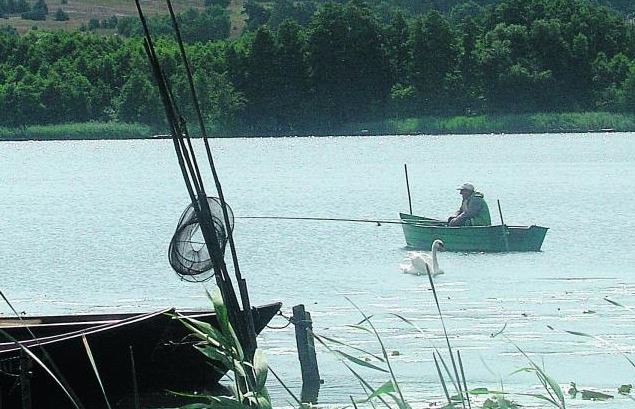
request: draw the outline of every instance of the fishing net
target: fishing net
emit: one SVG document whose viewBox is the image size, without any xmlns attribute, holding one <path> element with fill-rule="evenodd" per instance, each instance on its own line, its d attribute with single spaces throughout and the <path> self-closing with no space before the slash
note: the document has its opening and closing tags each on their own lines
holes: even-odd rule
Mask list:
<svg viewBox="0 0 635 409">
<path fill-rule="evenodd" d="M 170 265 L 181 278 L 188 281 L 204 281 L 210 279 L 214 274 L 212 270 L 213 263 L 202 233 L 200 223 L 194 207 L 191 203 L 182 214 L 170 244 L 168 253 Z M 233 231 L 234 217 L 231 208 L 226 204 L 229 220 L 229 232 L 225 226 L 222 206 L 218 198 L 208 197 L 207 202 L 209 206 L 212 226 L 220 247 L 221 257 L 224 253 L 229 234 Z"/>
</svg>

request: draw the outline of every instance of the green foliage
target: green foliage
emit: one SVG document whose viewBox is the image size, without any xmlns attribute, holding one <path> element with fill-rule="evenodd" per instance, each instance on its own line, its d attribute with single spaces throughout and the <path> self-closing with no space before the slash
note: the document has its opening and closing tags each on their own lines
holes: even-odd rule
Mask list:
<svg viewBox="0 0 635 409">
<path fill-rule="evenodd" d="M 68 15 L 62 8 L 58 8 L 54 15 L 54 20 L 59 21 L 65 21 L 69 20 L 69 16 Z"/>
<path fill-rule="evenodd" d="M 114 15 L 106 19 L 103 19 L 100 24 L 102 28 L 107 29 L 116 29 L 116 28 L 118 24 L 118 17 Z"/>
<path fill-rule="evenodd" d="M 43 0 L 37 0 L 30 10 L 31 11 L 26 11 L 21 14 L 21 19 L 40 21 L 46 20 L 46 16 L 48 15 L 48 8 L 47 3 Z"/>
<path fill-rule="evenodd" d="M 454 81 L 454 75 L 458 68 L 457 64 L 459 57 L 458 39 L 448 20 L 443 15 L 436 11 L 432 11 L 421 18 L 416 20 L 411 34 L 412 52 L 413 57 L 411 76 L 413 84 L 417 91 L 421 110 L 426 113 L 432 113 L 445 112 L 449 109 L 453 95 L 461 90 Z"/>
<path fill-rule="evenodd" d="M 159 95 L 156 87 L 146 78 L 138 74 L 134 74 L 127 79 L 122 88 L 121 92 L 115 102 L 115 110 L 117 114 L 117 119 L 122 122 L 135 123 L 145 122 L 156 126 L 162 123 L 164 114 L 159 104 L 152 103 L 159 100 Z"/>
<path fill-rule="evenodd" d="M 31 10 L 31 6 L 29 4 L 26 0 L 0 0 L 0 15 L 18 14 L 28 12 Z"/>
<path fill-rule="evenodd" d="M 243 6 L 243 13 L 247 15 L 247 19 L 246 22 L 248 30 L 253 31 L 259 27 L 267 23 L 270 17 L 270 10 L 265 7 L 254 0 L 246 0 Z"/>
<path fill-rule="evenodd" d="M 228 318 L 227 310 L 219 290 L 215 288 L 209 296 L 213 304 L 216 314 L 219 328 L 214 327 L 207 323 L 191 318 L 176 316 L 185 326 L 191 330 L 192 334 L 199 341 L 193 346 L 213 365 L 221 365 L 232 372 L 235 383 L 233 390 L 233 396 L 213 396 L 202 393 L 194 396 L 199 403 L 193 403 L 181 407 L 181 409 L 206 409 L 211 408 L 244 409 L 254 408 L 259 409 L 272 409 L 271 401 L 265 384 L 268 374 L 268 367 L 265 355 L 261 350 L 257 349 L 251 362 L 245 358 L 242 347 Z"/>
<path fill-rule="evenodd" d="M 216 6 L 223 8 L 227 8 L 230 4 L 230 0 L 205 0 L 204 3 L 205 7 Z"/>
<path fill-rule="evenodd" d="M 443 132 L 467 132 L 487 129 L 492 132 L 597 130 L 605 128 L 630 130 L 635 109 L 635 29 L 616 13 L 583 0 L 500 0 L 493 6 L 486 0 L 465 4 L 458 0 L 442 4 L 439 10 L 412 17 L 378 1 L 323 4 L 306 1 L 277 0 L 272 3 L 249 0 L 244 6 L 251 32 L 229 41 L 230 26 L 228 12 L 216 4 L 202 10 L 188 9 L 177 16 L 191 60 L 206 119 L 213 131 L 224 134 L 319 134 L 398 129 Z M 32 33 L 18 37 L 6 30 L 0 34 L 0 106 L 7 115 L 0 116 L 0 127 L 59 123 L 82 120 L 106 121 L 111 119 L 163 126 L 154 88 L 140 39 L 141 30 L 138 18 L 112 18 L 91 21 L 82 33 Z M 185 119 L 195 118 L 168 16 L 149 17 L 150 29 L 159 44 L 159 58 L 182 105 Z M 119 36 L 95 36 L 89 32 L 96 28 L 117 29 Z M 33 9 L 44 10 L 47 3 L 40 0 Z M 10 0 L 15 9 L 23 0 Z"/>
<path fill-rule="evenodd" d="M 345 5 L 329 3 L 317 12 L 308 27 L 307 40 L 307 62 L 310 85 L 315 91 L 314 109 L 324 125 L 328 128 L 353 120 L 385 115 L 383 111 L 391 88 L 389 59 L 383 46 L 381 27 L 375 16 L 364 6 L 352 2 Z"/>
<path fill-rule="evenodd" d="M 0 127 L 0 141 L 13 140 L 55 140 L 114 139 L 138 139 L 150 137 L 154 132 L 147 126 L 136 124 L 129 124 L 110 122 L 101 123 L 93 122 L 85 123 L 70 123 L 55 125 L 40 126 L 36 125 L 19 128 L 4 128 Z"/>
<path fill-rule="evenodd" d="M 87 26 L 89 31 L 93 31 L 99 28 L 100 28 L 100 23 L 98 19 L 96 18 L 91 18 L 89 21 L 88 26 Z"/>
<path fill-rule="evenodd" d="M 227 38 L 230 31 L 230 25 L 229 16 L 226 10 L 219 6 L 213 5 L 206 8 L 202 11 L 192 8 L 188 9 L 181 13 L 178 13 L 177 17 L 183 41 L 190 43 L 201 41 L 213 41 Z M 152 35 L 173 37 L 173 28 L 169 15 L 163 15 L 161 16 L 154 16 L 147 18 L 149 29 Z M 116 25 L 118 34 L 128 37 L 142 36 L 142 27 L 137 17 L 122 17 L 117 20 Z"/>
</svg>

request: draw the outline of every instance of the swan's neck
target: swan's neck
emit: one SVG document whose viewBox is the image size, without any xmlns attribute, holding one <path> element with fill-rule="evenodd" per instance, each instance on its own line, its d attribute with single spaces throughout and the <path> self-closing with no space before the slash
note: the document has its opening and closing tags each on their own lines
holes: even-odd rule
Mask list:
<svg viewBox="0 0 635 409">
<path fill-rule="evenodd" d="M 439 269 L 437 258 L 437 247 L 435 246 L 433 246 L 432 251 L 432 267 L 433 273 L 436 273 Z"/>
</svg>

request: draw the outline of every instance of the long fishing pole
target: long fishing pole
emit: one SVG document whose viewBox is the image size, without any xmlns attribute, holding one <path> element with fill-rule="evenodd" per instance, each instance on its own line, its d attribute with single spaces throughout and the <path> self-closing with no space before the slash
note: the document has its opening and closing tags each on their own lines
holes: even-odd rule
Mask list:
<svg viewBox="0 0 635 409">
<path fill-rule="evenodd" d="M 166 90 L 167 86 L 161 71 L 144 15 L 143 14 L 139 1 L 135 0 L 136 5 L 145 35 L 143 45 L 151 66 L 159 91 L 160 96 L 163 104 L 167 120 L 170 127 L 172 139 L 179 164 L 187 191 L 193 203 L 196 199 L 190 176 L 187 171 L 187 166 L 185 163 L 178 138 L 181 131 L 178 126 L 175 113 L 171 107 L 173 107 L 172 101 L 169 100 L 169 95 Z"/>
<path fill-rule="evenodd" d="M 194 84 L 191 68 L 184 48 L 178 23 L 170 0 L 166 0 L 174 29 L 181 56 L 185 67 L 193 103 L 196 111 L 200 129 L 202 134 L 208 160 L 220 201 L 227 233 L 234 269 L 241 298 L 243 309 L 246 313 L 247 334 L 247 340 L 249 344 L 250 355 L 254 352 L 257 347 L 255 333 L 255 328 L 252 315 L 250 314 L 251 308 L 246 282 L 242 277 L 239 266 L 237 254 L 233 238 L 233 233 L 230 228 L 230 221 L 226 203 L 209 144 L 206 129 Z"/>
<path fill-rule="evenodd" d="M 302 217 L 280 216 L 239 216 L 235 218 L 246 219 L 285 220 L 293 220 L 316 221 L 328 221 L 349 222 L 370 223 L 374 223 L 378 225 L 385 224 L 396 224 L 400 225 L 407 224 L 413 224 L 413 222 L 407 222 L 395 220 L 369 219 L 361 219 L 339 218 L 311 217 Z M 440 224 L 444 222 L 439 221 Z"/>
<path fill-rule="evenodd" d="M 184 141 L 184 131 L 181 127 L 183 121 L 178 117 L 167 82 L 160 66 L 152 40 L 139 0 L 135 0 L 135 2 L 144 31 L 144 48 L 147 54 L 156 79 L 168 122 L 171 128 L 172 136 L 178 160 L 192 203 L 201 223 L 201 231 L 205 239 L 208 250 L 212 258 L 217 284 L 225 296 L 230 321 L 236 323 L 237 316 L 233 313 L 237 310 L 236 297 L 223 260 L 221 256 L 220 245 L 212 226 L 207 225 L 211 216 L 206 197 L 202 196 L 202 179 L 191 161 L 187 146 Z M 196 190 L 198 197 L 194 194 L 192 184 Z M 195 158 L 193 150 L 189 153 Z"/>
</svg>

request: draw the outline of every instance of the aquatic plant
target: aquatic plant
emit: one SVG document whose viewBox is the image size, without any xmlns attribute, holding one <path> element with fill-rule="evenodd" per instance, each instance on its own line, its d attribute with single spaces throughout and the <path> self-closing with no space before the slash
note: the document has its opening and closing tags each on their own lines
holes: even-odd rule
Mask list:
<svg viewBox="0 0 635 409">
<path fill-rule="evenodd" d="M 84 123 L 71 123 L 51 125 L 34 125 L 17 128 L 10 128 L 0 127 L 0 141 L 7 140 L 69 140 L 134 139 L 149 138 L 155 133 L 149 126 L 141 124 L 132 124 L 113 122 L 86 122 Z"/>
<path fill-rule="evenodd" d="M 506 326 L 490 337 L 506 339 L 529 363 L 511 373 L 530 373 L 535 375 L 542 388 L 542 392 L 536 393 L 505 392 L 501 379 L 500 391 L 482 387 L 468 387 L 460 351 L 453 348 L 442 311 L 437 290 L 430 274 L 428 275 L 438 317 L 443 329 L 445 352 L 432 345 L 434 366 L 446 401 L 442 407 L 448 409 L 480 407 L 484 409 L 509 409 L 520 408 L 515 398 L 530 398 L 559 409 L 566 409 L 566 397 L 598 401 L 612 399 L 612 395 L 586 388 L 580 389 L 572 382 L 566 394 L 554 378 L 505 333 Z M 227 311 L 217 290 L 209 295 L 218 316 L 219 328 L 187 318 L 179 317 L 200 341 L 195 347 L 206 357 L 225 366 L 233 375 L 234 384 L 231 396 L 184 395 L 203 402 L 183 406 L 182 409 L 203 409 L 215 406 L 236 408 L 255 407 L 267 409 L 272 406 L 265 384 L 269 372 L 276 378 L 293 399 L 298 408 L 305 406 L 266 363 L 263 351 L 258 350 L 253 363 L 246 362 L 239 342 L 227 318 Z M 401 315 L 392 313 L 375 315 L 368 315 L 351 300 L 346 298 L 361 316 L 361 321 L 346 327 L 368 334 L 374 338 L 379 348 L 379 353 L 337 339 L 311 331 L 314 338 L 328 353 L 336 357 L 352 375 L 366 396 L 356 398 L 349 395 L 351 407 L 357 409 L 359 405 L 382 406 L 389 409 L 411 409 L 413 405 L 408 400 L 402 388 L 391 359 L 401 354 L 389 350 L 373 320 L 381 316 L 390 316 L 407 324 L 421 334 L 425 335 L 424 331 L 411 321 Z M 626 384 L 618 387 L 618 394 L 633 399 L 630 395 L 632 385 Z M 378 383 L 375 376 L 371 382 L 364 374 L 369 370 L 388 378 Z M 606 342 L 598 337 L 574 331 L 562 331 L 572 335 L 588 337 Z M 633 361 L 624 353 L 615 348 L 631 365 Z M 624 308 L 629 309 L 607 298 L 608 303 Z"/>
<path fill-rule="evenodd" d="M 201 402 L 184 405 L 181 409 L 201 409 L 214 407 L 271 409 L 272 404 L 266 386 L 268 367 L 265 355 L 261 349 L 256 349 L 252 362 L 247 360 L 235 331 L 229 321 L 227 308 L 223 300 L 220 290 L 216 288 L 211 292 L 207 293 L 216 313 L 218 324 L 217 328 L 205 322 L 176 314 L 175 316 L 191 331 L 192 335 L 200 341 L 193 346 L 208 359 L 228 369 L 233 375 L 234 384 L 231 388 L 232 396 L 215 396 L 207 394 L 176 394 L 193 398 Z"/>
<path fill-rule="evenodd" d="M 231 372 L 234 383 L 231 396 L 215 396 L 203 394 L 176 394 L 197 400 L 180 408 L 183 409 L 204 409 L 214 407 L 225 407 L 234 409 L 252 407 L 263 409 L 270 409 L 272 405 L 265 382 L 270 371 L 300 408 L 305 406 L 266 363 L 266 359 L 262 350 L 257 349 L 253 364 L 246 361 L 239 341 L 227 317 L 227 310 L 219 290 L 207 294 L 212 302 L 218 318 L 219 328 L 192 318 L 176 316 L 200 341 L 194 345 L 206 358 L 225 367 Z M 359 383 L 366 396 L 358 400 L 350 396 L 351 403 L 356 409 L 358 404 L 369 404 L 375 408 L 375 403 L 381 404 L 389 409 L 411 409 L 411 405 L 405 397 L 391 362 L 391 356 L 399 356 L 388 350 L 378 330 L 373 323 L 374 316 L 365 314 L 353 301 L 347 298 L 362 317 L 361 321 L 348 327 L 373 335 L 381 349 L 379 354 L 367 350 L 330 337 L 312 332 L 314 339 L 343 364 Z M 455 408 L 472 409 L 470 395 L 487 395 L 482 408 L 515 408 L 519 406 L 505 396 L 504 392 L 492 391 L 485 388 L 468 389 L 461 358 L 460 351 L 453 352 L 432 278 L 429 274 L 438 314 L 443 327 L 445 341 L 450 358 L 449 366 L 443 354 L 434 346 L 433 358 L 436 370 L 447 401 L 443 408 L 449 409 Z M 373 370 L 387 375 L 389 379 L 375 387 L 361 373 L 360 368 Z M 388 314 L 408 324 L 423 334 L 423 330 L 406 318 L 397 314 Z M 353 354 L 362 353 L 361 359 Z M 449 390 L 453 388 L 455 393 L 451 395 Z"/>
</svg>

